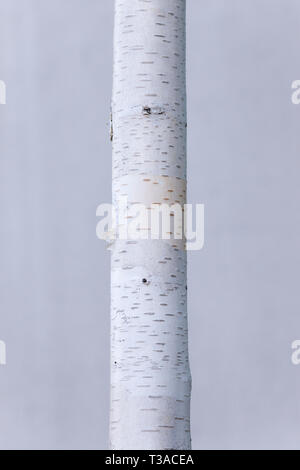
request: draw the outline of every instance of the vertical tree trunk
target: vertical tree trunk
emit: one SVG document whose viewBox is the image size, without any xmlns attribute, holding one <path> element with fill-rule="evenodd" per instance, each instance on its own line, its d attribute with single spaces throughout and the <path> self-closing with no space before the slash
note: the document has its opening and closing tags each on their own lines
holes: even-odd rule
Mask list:
<svg viewBox="0 0 300 470">
<path fill-rule="evenodd" d="M 111 408 L 110 440 L 112 449 L 190 449 L 190 396 L 191 384 L 188 355 L 186 257 L 183 241 L 174 240 L 150 240 L 116 240 L 112 247 L 112 290 L 111 333 L 112 337 Z M 115 0 L 114 75 L 112 109 L 113 171 L 113 201 L 116 206 L 121 197 L 127 197 L 129 206 L 135 203 L 145 204 L 149 208 L 150 204 L 176 203 L 184 204 L 186 200 L 186 93 L 185 70 L 185 0 Z"/>
</svg>

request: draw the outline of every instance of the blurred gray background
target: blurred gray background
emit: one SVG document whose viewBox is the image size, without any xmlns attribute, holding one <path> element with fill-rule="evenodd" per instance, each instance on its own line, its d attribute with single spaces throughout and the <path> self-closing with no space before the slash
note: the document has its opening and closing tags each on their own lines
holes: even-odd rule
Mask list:
<svg viewBox="0 0 300 470">
<path fill-rule="evenodd" d="M 109 255 L 104 244 L 96 238 L 96 206 L 111 199 L 111 148 L 109 140 L 109 117 L 112 63 L 113 0 L 0 0 L 0 78 L 7 84 L 7 104 L 0 107 L 0 337 L 7 344 L 7 366 L 0 366 L 0 449 L 106 449 L 108 444 L 109 377 Z M 188 0 L 189 190 L 189 201 L 206 204 L 206 243 L 203 251 L 189 253 L 189 297 L 190 351 L 193 380 L 192 424 L 194 449 L 300 449 L 300 368 L 291 364 L 291 342 L 300 338 L 300 107 L 291 103 L 291 82 L 300 78 L 300 0 Z"/>
</svg>

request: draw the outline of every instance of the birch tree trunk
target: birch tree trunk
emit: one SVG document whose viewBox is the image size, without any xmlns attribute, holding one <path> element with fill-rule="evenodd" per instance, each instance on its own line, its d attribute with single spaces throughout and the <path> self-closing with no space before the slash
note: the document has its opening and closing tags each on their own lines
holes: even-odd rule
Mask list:
<svg viewBox="0 0 300 470">
<path fill-rule="evenodd" d="M 176 240 L 118 240 L 112 244 L 111 309 L 111 408 L 110 439 L 111 449 L 190 449 L 190 399 L 191 383 L 188 354 L 186 256 L 183 242 Z M 177 203 L 183 206 L 186 201 L 186 92 L 185 69 L 185 0 L 115 0 L 114 73 L 112 107 L 113 171 L 113 202 L 116 207 L 121 197 L 128 197 L 128 206 L 141 202 L 148 207 L 152 204 Z"/>
</svg>

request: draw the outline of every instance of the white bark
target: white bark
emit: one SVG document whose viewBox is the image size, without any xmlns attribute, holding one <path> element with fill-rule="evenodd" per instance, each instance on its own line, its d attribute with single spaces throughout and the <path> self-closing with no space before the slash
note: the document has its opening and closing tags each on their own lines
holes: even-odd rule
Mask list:
<svg viewBox="0 0 300 470">
<path fill-rule="evenodd" d="M 111 417 L 110 436 L 112 449 L 190 449 L 190 398 L 191 382 L 188 355 L 186 263 L 186 253 L 181 242 L 173 240 L 151 240 L 129 241 L 116 240 L 112 247 L 112 278 L 111 345 L 112 349 L 111 368 Z M 176 203 L 184 204 L 186 200 L 186 98 L 185 65 L 185 0 L 115 0 L 114 76 L 112 108 L 113 172 L 113 200 L 116 205 L 121 196 L 127 196 L 129 206 L 135 203 L 151 204 Z"/>
</svg>

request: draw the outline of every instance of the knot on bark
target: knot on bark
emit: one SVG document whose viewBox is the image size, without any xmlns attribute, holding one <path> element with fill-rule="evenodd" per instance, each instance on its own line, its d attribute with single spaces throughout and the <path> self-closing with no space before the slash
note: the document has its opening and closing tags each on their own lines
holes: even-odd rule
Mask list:
<svg viewBox="0 0 300 470">
<path fill-rule="evenodd" d="M 151 107 L 147 105 L 146 104 L 143 108 L 143 114 L 146 115 L 161 115 L 165 114 L 165 110 L 162 108 L 158 106 Z"/>
</svg>

